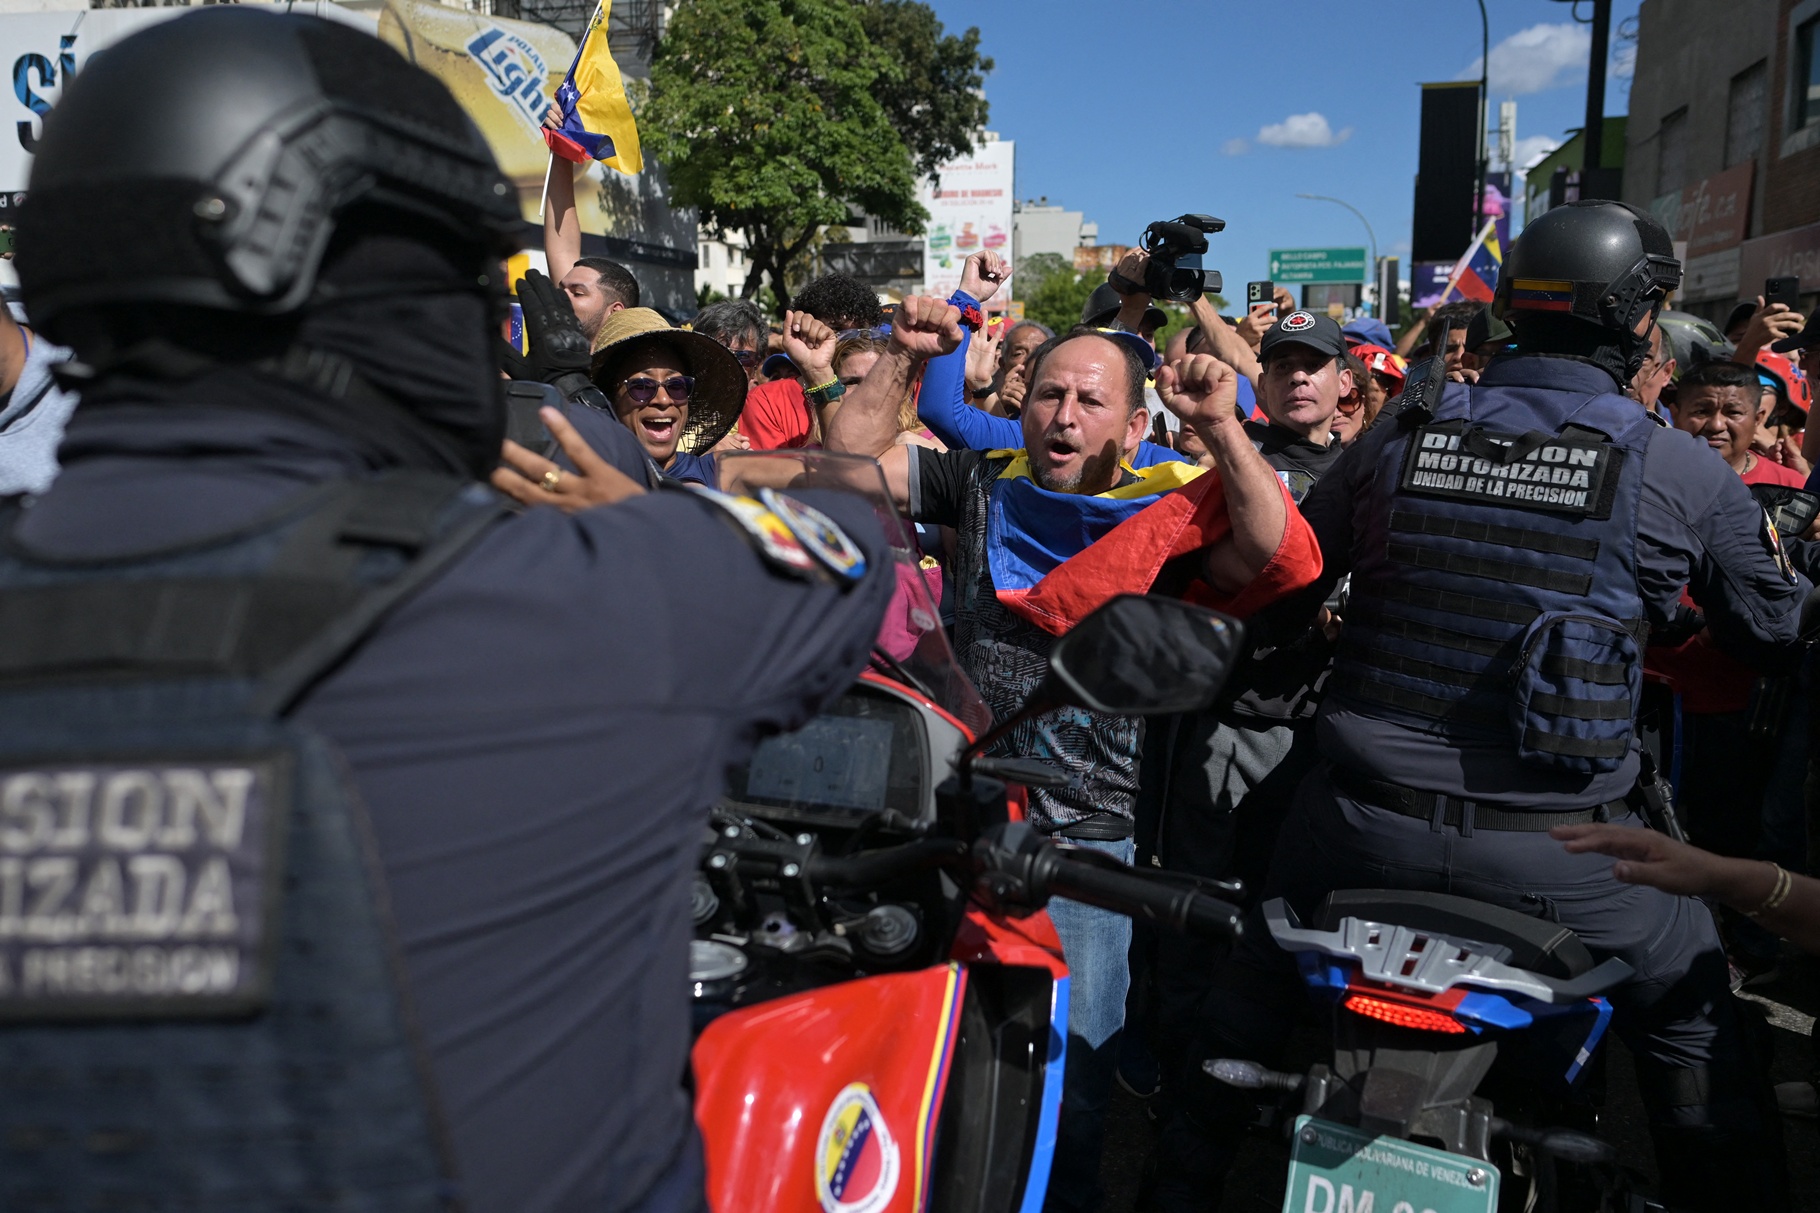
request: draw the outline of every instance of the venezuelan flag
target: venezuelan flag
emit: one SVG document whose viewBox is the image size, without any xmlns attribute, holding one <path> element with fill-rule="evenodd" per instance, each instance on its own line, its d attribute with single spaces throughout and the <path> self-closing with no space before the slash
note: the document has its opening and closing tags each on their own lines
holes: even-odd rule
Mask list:
<svg viewBox="0 0 1820 1213">
<path fill-rule="evenodd" d="M 1089 496 L 1044 490 L 1031 478 L 1026 451 L 990 451 L 989 458 L 1013 457 L 989 491 L 986 543 L 987 560 L 996 597 L 1008 610 L 1058 636 L 1117 593 L 1148 593 L 1167 561 L 1206 548 L 1231 532 L 1222 479 L 1188 463 L 1171 462 L 1140 470 L 1125 467 L 1127 482 L 1101 494 Z M 1318 543 L 1284 491 L 1290 522 L 1278 559 L 1237 596 L 1222 596 L 1197 581 L 1187 599 L 1241 616 L 1313 581 L 1321 569 Z"/>
<path fill-rule="evenodd" d="M 602 0 L 582 37 L 576 57 L 555 96 L 563 118 L 559 129 L 543 128 L 544 139 L 554 154 L 574 163 L 594 159 L 627 174 L 641 173 L 643 165 L 637 129 L 619 70 L 612 58 L 608 42 L 607 25 L 610 0 Z"/>
<path fill-rule="evenodd" d="M 1501 248 L 1494 221 L 1488 220 L 1483 230 L 1453 271 L 1448 291 L 1443 296 L 1443 303 L 1456 289 L 1462 298 L 1488 303 L 1493 300 L 1498 282 L 1502 261 Z"/>
<path fill-rule="evenodd" d="M 1512 278 L 1510 294 L 1511 309 L 1570 312 L 1573 306 L 1573 282 L 1565 280 L 1541 280 Z"/>
</svg>

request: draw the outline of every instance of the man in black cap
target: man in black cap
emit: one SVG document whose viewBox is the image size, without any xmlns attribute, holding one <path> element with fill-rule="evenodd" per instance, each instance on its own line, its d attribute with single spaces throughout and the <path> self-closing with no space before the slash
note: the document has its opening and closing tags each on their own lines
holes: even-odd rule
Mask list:
<svg viewBox="0 0 1820 1213">
<path fill-rule="evenodd" d="M 1340 399 L 1352 391 L 1352 373 L 1343 362 L 1347 347 L 1339 325 L 1331 317 L 1298 309 L 1283 316 L 1263 335 L 1260 348 L 1259 404 L 1265 420 L 1245 423 L 1255 445 L 1299 500 L 1340 454 L 1342 447 L 1330 432 Z"/>
</svg>

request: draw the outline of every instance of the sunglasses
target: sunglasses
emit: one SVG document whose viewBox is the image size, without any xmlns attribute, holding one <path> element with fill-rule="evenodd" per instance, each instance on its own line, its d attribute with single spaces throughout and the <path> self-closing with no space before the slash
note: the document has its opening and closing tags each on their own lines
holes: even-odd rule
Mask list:
<svg viewBox="0 0 1820 1213">
<path fill-rule="evenodd" d="M 1349 415 L 1356 413 L 1363 409 L 1364 405 L 1363 399 L 1356 395 L 1341 397 L 1337 404 L 1337 408 L 1339 412 Z"/>
<path fill-rule="evenodd" d="M 628 397 L 634 402 L 641 405 L 649 404 L 654 400 L 660 388 L 666 393 L 671 401 L 678 403 L 687 403 L 697 380 L 691 376 L 674 376 L 660 383 L 652 378 L 641 376 L 624 380 L 622 384 Z"/>
<path fill-rule="evenodd" d="M 736 360 L 742 368 L 749 370 L 760 363 L 760 353 L 753 350 L 738 350 L 730 349 L 729 352 L 733 354 Z"/>
<path fill-rule="evenodd" d="M 892 331 L 890 324 L 883 324 L 870 328 L 840 330 L 836 335 L 836 339 L 842 341 L 857 337 L 888 337 Z"/>
</svg>

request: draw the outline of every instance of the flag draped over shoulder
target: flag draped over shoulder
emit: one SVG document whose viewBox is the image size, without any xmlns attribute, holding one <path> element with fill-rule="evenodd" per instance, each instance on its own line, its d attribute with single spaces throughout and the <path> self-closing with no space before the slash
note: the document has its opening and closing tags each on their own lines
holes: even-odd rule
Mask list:
<svg viewBox="0 0 1820 1213">
<path fill-rule="evenodd" d="M 627 174 L 641 173 L 643 165 L 637 129 L 619 70 L 611 55 L 606 29 L 610 0 L 602 0 L 582 37 L 576 56 L 555 97 L 563 119 L 559 129 L 543 128 L 544 139 L 554 154 L 577 164 L 593 158 Z"/>
<path fill-rule="evenodd" d="M 1133 480 L 1095 496 L 1046 491 L 1031 478 L 1027 452 L 994 451 L 991 458 L 1013 457 L 989 491 L 985 552 L 996 596 L 1007 609 L 1057 636 L 1118 593 L 1147 593 L 1168 560 L 1205 548 L 1231 533 L 1222 479 L 1190 464 L 1170 462 L 1139 470 L 1125 468 Z M 1322 567 L 1317 542 L 1284 490 L 1289 523 L 1276 559 L 1238 595 L 1222 596 L 1198 581 L 1188 600 L 1243 616 L 1313 581 Z"/>
<path fill-rule="evenodd" d="M 1494 220 L 1487 220 L 1485 226 L 1451 273 L 1447 289 L 1443 293 L 1440 302 L 1445 303 L 1457 293 L 1461 298 L 1488 303 L 1493 300 L 1501 272 L 1502 258 L 1501 247 Z"/>
</svg>

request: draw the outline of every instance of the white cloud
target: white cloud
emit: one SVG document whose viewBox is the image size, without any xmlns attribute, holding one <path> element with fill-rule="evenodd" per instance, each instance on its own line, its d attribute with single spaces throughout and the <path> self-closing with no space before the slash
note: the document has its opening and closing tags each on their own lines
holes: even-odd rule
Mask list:
<svg viewBox="0 0 1820 1213">
<path fill-rule="evenodd" d="M 1505 39 L 1492 48 L 1490 55 L 1489 85 L 1492 96 L 1515 96 L 1545 91 L 1569 83 L 1585 70 L 1590 53 L 1591 37 L 1587 29 L 1576 23 L 1535 25 Z M 1476 80 L 1481 74 L 1481 59 L 1476 60 L 1456 78 L 1462 80 Z"/>
<path fill-rule="evenodd" d="M 1336 133 L 1331 128 L 1327 119 L 1318 112 L 1290 115 L 1281 123 L 1270 124 L 1261 128 L 1256 137 L 1258 142 L 1269 146 L 1299 148 L 1316 148 L 1336 146 L 1350 138 L 1355 128 L 1347 127 Z"/>
<path fill-rule="evenodd" d="M 1524 176 L 1537 162 L 1560 146 L 1560 141 L 1548 135 L 1533 135 L 1517 139 L 1513 151 L 1513 161 L 1519 177 Z"/>
<path fill-rule="evenodd" d="M 1222 145 L 1221 150 L 1223 154 L 1230 156 L 1242 155 L 1249 151 L 1249 142 L 1240 136 L 1226 140 Z"/>
<path fill-rule="evenodd" d="M 1617 79 L 1631 79 L 1634 75 L 1638 46 L 1634 40 L 1621 44 L 1611 58 L 1608 71 L 1610 76 Z"/>
</svg>

